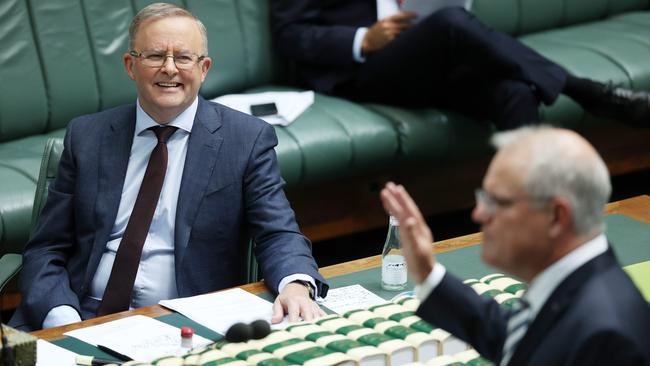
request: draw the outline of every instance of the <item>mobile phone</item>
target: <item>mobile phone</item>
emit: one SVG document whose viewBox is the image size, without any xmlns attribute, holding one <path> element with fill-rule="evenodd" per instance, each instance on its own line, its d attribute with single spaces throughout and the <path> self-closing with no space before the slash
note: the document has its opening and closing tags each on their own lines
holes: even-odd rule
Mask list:
<svg viewBox="0 0 650 366">
<path fill-rule="evenodd" d="M 251 114 L 254 116 L 258 117 L 265 116 L 274 115 L 278 113 L 277 107 L 275 103 L 271 102 L 271 103 L 258 104 L 254 104 L 250 106 Z"/>
</svg>

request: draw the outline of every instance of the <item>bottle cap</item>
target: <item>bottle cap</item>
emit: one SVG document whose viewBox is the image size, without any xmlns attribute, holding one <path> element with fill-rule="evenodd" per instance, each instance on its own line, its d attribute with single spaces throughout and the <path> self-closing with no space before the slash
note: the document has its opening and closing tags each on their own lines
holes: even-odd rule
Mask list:
<svg viewBox="0 0 650 366">
<path fill-rule="evenodd" d="M 182 327 L 181 330 L 181 337 L 184 338 L 189 338 L 193 337 L 194 332 L 192 328 L 190 327 Z"/>
</svg>

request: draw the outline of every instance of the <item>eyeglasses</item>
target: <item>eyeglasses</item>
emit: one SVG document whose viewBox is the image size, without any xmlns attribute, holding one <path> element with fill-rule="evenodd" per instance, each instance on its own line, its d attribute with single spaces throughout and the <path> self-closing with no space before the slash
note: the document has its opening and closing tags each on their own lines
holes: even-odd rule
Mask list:
<svg viewBox="0 0 650 366">
<path fill-rule="evenodd" d="M 202 56 L 192 53 L 182 53 L 175 55 L 170 55 L 156 51 L 147 51 L 139 52 L 132 50 L 128 53 L 135 58 L 139 58 L 144 66 L 155 68 L 159 68 L 163 66 L 168 58 L 172 58 L 175 65 L 178 69 L 190 69 L 195 66 L 198 62 L 202 61 L 206 56 Z"/>
<path fill-rule="evenodd" d="M 504 209 L 511 206 L 520 201 L 529 200 L 536 202 L 546 201 L 551 197 L 545 197 L 523 196 L 508 199 L 502 198 L 497 197 L 490 194 L 484 190 L 479 188 L 475 190 L 475 196 L 476 206 L 480 203 L 484 204 L 487 213 L 492 215 L 496 213 L 499 209 Z"/>
</svg>

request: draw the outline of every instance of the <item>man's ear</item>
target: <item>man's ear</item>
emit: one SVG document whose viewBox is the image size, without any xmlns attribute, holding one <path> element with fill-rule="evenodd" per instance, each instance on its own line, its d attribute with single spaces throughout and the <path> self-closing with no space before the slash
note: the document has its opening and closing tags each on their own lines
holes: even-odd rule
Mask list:
<svg viewBox="0 0 650 366">
<path fill-rule="evenodd" d="M 128 53 L 123 54 L 123 61 L 125 69 L 127 73 L 127 74 L 131 80 L 135 80 L 135 75 L 133 70 L 134 64 L 134 60 L 132 56 Z"/>
<path fill-rule="evenodd" d="M 201 82 L 203 82 L 204 81 L 206 77 L 208 72 L 212 65 L 212 59 L 209 57 L 205 57 L 201 62 L 201 74 L 202 72 Z"/>
<path fill-rule="evenodd" d="M 552 238 L 556 238 L 566 233 L 567 231 L 572 230 L 573 224 L 573 212 L 571 204 L 565 198 L 555 197 L 550 202 L 550 225 L 549 234 Z"/>
</svg>

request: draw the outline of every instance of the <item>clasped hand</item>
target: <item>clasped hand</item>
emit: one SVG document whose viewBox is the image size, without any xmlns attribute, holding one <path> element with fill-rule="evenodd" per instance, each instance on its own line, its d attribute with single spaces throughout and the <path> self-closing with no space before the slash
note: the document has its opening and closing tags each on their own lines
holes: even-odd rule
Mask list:
<svg viewBox="0 0 650 366">
<path fill-rule="evenodd" d="M 362 54 L 367 55 L 381 49 L 396 38 L 401 33 L 412 26 L 412 21 L 417 17 L 416 13 L 410 12 L 401 12 L 380 20 L 373 24 L 368 30 L 364 37 L 362 44 Z"/>
</svg>

